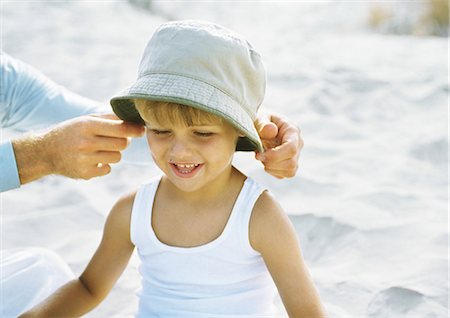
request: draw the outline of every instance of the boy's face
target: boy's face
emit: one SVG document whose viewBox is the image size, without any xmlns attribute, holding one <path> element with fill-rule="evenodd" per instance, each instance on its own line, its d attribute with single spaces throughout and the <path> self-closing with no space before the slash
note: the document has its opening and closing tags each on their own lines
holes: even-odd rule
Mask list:
<svg viewBox="0 0 450 318">
<path fill-rule="evenodd" d="M 147 121 L 147 137 L 153 159 L 158 166 L 175 186 L 181 190 L 188 192 L 196 191 L 216 180 L 222 175 L 230 172 L 232 160 L 235 151 L 237 140 L 239 136 L 238 132 L 229 124 L 224 121 L 220 122 L 189 126 L 181 124 L 175 124 L 167 123 L 163 125 L 156 123 Z"/>
</svg>

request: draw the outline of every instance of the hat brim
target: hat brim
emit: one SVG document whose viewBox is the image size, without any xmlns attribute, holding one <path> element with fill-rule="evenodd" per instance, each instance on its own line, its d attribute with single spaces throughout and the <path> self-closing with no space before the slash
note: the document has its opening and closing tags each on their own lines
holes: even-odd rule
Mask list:
<svg viewBox="0 0 450 318">
<path fill-rule="evenodd" d="M 211 113 L 224 119 L 231 124 L 239 131 L 246 136 L 239 138 L 236 149 L 238 151 L 255 151 L 262 152 L 264 148 L 254 125 L 254 120 L 245 110 L 242 105 L 235 101 L 228 95 L 219 89 L 202 81 L 184 76 L 173 74 L 158 74 L 153 73 L 141 77 L 131 86 L 118 95 L 113 97 L 110 102 L 113 110 L 117 116 L 123 120 L 141 123 L 144 123 L 137 110 L 134 104 L 134 99 L 143 99 L 157 101 L 171 102 L 189 106 Z"/>
</svg>

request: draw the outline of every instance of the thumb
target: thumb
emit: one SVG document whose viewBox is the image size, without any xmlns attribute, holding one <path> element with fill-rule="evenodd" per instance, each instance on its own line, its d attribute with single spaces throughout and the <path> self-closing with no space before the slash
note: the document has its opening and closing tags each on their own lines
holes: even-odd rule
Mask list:
<svg viewBox="0 0 450 318">
<path fill-rule="evenodd" d="M 271 120 L 271 116 L 265 113 L 258 113 L 255 123 L 256 128 L 261 139 L 272 139 L 276 137 L 278 133 L 278 127 Z"/>
</svg>

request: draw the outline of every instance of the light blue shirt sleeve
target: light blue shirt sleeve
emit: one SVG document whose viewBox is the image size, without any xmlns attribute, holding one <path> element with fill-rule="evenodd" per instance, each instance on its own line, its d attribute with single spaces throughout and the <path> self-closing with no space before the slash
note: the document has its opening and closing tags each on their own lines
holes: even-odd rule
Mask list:
<svg viewBox="0 0 450 318">
<path fill-rule="evenodd" d="M 104 111 L 99 103 L 76 94 L 53 82 L 37 70 L 26 64 L 0 51 L 0 128 L 9 128 L 19 131 L 41 129 L 71 118 L 87 114 L 96 113 Z M 12 145 L 9 140 L 0 140 L 0 192 L 19 187 L 20 183 Z"/>
<path fill-rule="evenodd" d="M 20 187 L 20 182 L 18 173 L 12 143 L 9 141 L 0 144 L 0 192 L 6 191 L 12 189 Z"/>
</svg>

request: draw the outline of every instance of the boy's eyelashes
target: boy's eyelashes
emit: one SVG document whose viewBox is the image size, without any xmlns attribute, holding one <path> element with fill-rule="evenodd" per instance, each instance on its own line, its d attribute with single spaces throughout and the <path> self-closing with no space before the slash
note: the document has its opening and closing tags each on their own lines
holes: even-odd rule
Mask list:
<svg viewBox="0 0 450 318">
<path fill-rule="evenodd" d="M 169 130 L 165 130 L 151 129 L 147 129 L 152 133 L 158 135 L 169 134 L 170 132 Z"/>
<path fill-rule="evenodd" d="M 172 132 L 171 130 L 157 129 L 151 128 L 147 128 L 150 132 L 156 135 L 167 135 L 171 133 Z M 195 130 L 194 129 L 193 134 L 200 137 L 210 137 L 214 135 L 216 133 L 209 131 L 203 131 Z"/>
<path fill-rule="evenodd" d="M 196 131 L 194 131 L 194 134 L 201 137 L 209 137 L 211 136 L 215 134 L 212 132 Z"/>
</svg>

